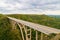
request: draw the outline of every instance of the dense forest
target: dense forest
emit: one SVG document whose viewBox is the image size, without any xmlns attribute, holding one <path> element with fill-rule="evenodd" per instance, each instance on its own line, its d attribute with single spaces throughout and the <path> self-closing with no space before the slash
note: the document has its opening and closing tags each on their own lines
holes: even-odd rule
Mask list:
<svg viewBox="0 0 60 40">
<path fill-rule="evenodd" d="M 60 21 L 60 15 L 49 15 L 49 16 L 54 18 L 58 21 Z"/>
<path fill-rule="evenodd" d="M 58 20 L 56 19 L 53 17 L 52 17 L 45 15 L 28 15 L 18 14 L 6 15 L 1 15 L 0 13 L 0 40 L 23 40 L 21 38 L 21 34 L 19 29 L 18 28 L 14 29 L 12 29 L 12 25 L 10 21 L 7 17 L 8 16 L 12 17 L 23 20 L 28 21 L 35 23 L 42 24 L 40 25 L 45 25 L 51 27 L 60 29 L 60 21 L 56 21 Z M 34 37 L 34 33 L 33 31 L 33 35 Z M 60 18 L 59 17 L 59 19 L 60 19 Z"/>
<path fill-rule="evenodd" d="M 20 31 L 18 29 L 14 30 L 13 30 L 9 20 L 6 16 L 0 14 L 0 40 L 21 40 Z"/>
<path fill-rule="evenodd" d="M 40 25 L 45 25 L 51 27 L 60 29 L 60 18 L 57 19 L 53 17 L 48 15 L 49 16 L 45 15 L 30 15 L 18 14 L 12 14 L 14 15 L 10 15 L 8 16 L 14 17 L 18 19 L 23 19 L 21 20 L 29 21 L 35 23 L 42 24 Z"/>
<path fill-rule="evenodd" d="M 53 17 L 57 19 L 58 18 L 60 18 L 60 15 L 50 15 L 48 16 Z"/>
</svg>

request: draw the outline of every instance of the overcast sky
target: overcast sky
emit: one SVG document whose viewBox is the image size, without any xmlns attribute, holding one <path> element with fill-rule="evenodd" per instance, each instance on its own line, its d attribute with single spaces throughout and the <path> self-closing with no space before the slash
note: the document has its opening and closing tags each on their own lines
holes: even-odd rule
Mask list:
<svg viewBox="0 0 60 40">
<path fill-rule="evenodd" d="M 12 13 L 10 14 L 14 13 L 18 13 L 27 14 L 33 14 L 31 13 L 36 14 L 42 14 L 55 15 L 60 15 L 60 0 L 0 0 L 0 13 L 3 14 L 1 13 L 6 14 Z"/>
</svg>

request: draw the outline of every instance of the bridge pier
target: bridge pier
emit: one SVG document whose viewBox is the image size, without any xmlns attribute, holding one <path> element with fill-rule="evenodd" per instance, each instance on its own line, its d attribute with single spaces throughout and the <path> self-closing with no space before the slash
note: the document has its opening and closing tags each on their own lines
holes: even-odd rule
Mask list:
<svg viewBox="0 0 60 40">
<path fill-rule="evenodd" d="M 25 36 L 26 40 L 31 40 L 31 28 L 28 29 L 25 25 L 17 23 L 20 28 L 22 36 L 22 39 L 25 40 L 24 37 L 23 30 L 24 28 Z"/>
<path fill-rule="evenodd" d="M 27 29 L 29 28 L 25 28 L 28 30 L 26 30 L 27 34 L 26 32 L 27 38 L 29 40 L 31 40 L 31 28 Z"/>
<path fill-rule="evenodd" d="M 57 35 L 53 37 L 49 40 L 60 40 L 60 34 L 56 34 Z"/>
<path fill-rule="evenodd" d="M 25 40 L 32 40 L 31 36 L 32 38 L 32 31 L 31 33 L 32 29 L 30 28 L 29 28 L 26 26 L 22 24 L 17 23 L 20 28 L 22 36 L 22 39 Z M 48 40 L 46 37 L 48 36 L 43 33 L 41 33 L 40 37 L 41 35 L 40 40 Z M 36 33 L 35 39 L 38 40 L 39 40 L 38 37 L 38 31 L 36 30 L 34 30 Z M 23 28 L 25 33 L 25 37 L 24 39 Z"/>
<path fill-rule="evenodd" d="M 41 39 L 39 40 L 43 40 L 43 33 L 41 33 Z"/>
<path fill-rule="evenodd" d="M 36 30 L 36 40 L 38 40 L 38 32 Z"/>
<path fill-rule="evenodd" d="M 25 40 L 24 37 L 23 30 L 23 26 L 21 24 L 17 23 L 20 28 L 22 36 L 22 39 Z"/>
<path fill-rule="evenodd" d="M 38 32 L 36 30 L 36 40 L 38 40 Z"/>
<path fill-rule="evenodd" d="M 31 32 L 31 28 L 34 29 L 36 31 L 36 34 L 35 35 L 36 35 L 36 40 L 39 40 L 38 38 L 38 32 L 37 31 L 42 32 L 41 35 L 40 35 L 41 37 L 40 37 L 40 40 L 60 40 L 60 34 L 59 33 L 60 33 L 60 30 L 59 29 L 51 28 L 52 27 L 44 26 L 44 25 L 39 25 L 39 24 L 36 24 L 31 22 L 28 22 L 28 21 L 23 21 L 23 20 L 20 20 L 15 18 L 8 17 L 10 19 L 11 25 L 12 26 L 12 29 L 16 29 L 16 23 L 18 23 L 18 25 L 21 31 L 22 37 L 23 40 L 29 40 L 30 37 L 30 40 L 33 40 L 31 38 L 32 35 L 31 34 L 33 33 Z M 57 35 L 50 38 L 50 37 L 47 36 L 48 34 L 54 33 L 54 34 L 58 34 Z M 27 29 L 25 26 L 28 26 L 30 29 Z M 45 39 L 45 38 L 49 38 L 49 39 Z M 25 32 L 25 35 L 24 35 L 24 32 Z M 23 24 L 25 24 L 23 25 Z M 23 30 L 25 30 L 23 31 Z M 29 30 L 29 32 L 28 31 Z M 36 30 L 38 30 L 36 31 Z M 24 37 L 24 36 L 26 36 Z M 30 36 L 28 37 L 28 36 Z M 25 38 L 25 37 L 27 37 Z M 45 34 L 46 34 L 46 35 Z M 35 38 L 34 38 L 35 39 Z"/>
<path fill-rule="evenodd" d="M 14 22 L 16 21 L 11 21 L 12 27 L 12 29 L 16 29 L 16 25 L 17 23 L 21 31 L 22 37 L 23 40 L 32 40 L 32 29 L 27 27 L 28 26 L 26 26 L 22 24 Z M 56 40 L 60 40 L 60 33 L 58 36 L 58 34 L 53 38 L 49 39 L 47 35 L 43 33 L 41 33 L 40 38 L 40 40 Z M 36 33 L 36 40 L 39 40 L 38 37 L 38 31 L 34 30 Z M 24 33 L 25 31 L 25 36 L 24 38 Z M 24 28 L 24 32 L 23 31 Z"/>
<path fill-rule="evenodd" d="M 10 24 L 11 24 L 13 30 L 17 29 L 16 28 L 16 22 L 12 20 L 10 20 Z"/>
</svg>

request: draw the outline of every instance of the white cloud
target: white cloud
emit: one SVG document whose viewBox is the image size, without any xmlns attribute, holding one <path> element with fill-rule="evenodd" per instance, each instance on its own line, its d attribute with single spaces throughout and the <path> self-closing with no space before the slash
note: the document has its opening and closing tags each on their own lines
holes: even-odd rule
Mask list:
<svg viewBox="0 0 60 40">
<path fill-rule="evenodd" d="M 22 13 L 25 13 L 26 12 L 26 13 L 29 13 L 30 12 L 30 13 L 40 13 L 48 10 L 48 13 L 49 13 L 49 11 L 52 12 L 54 14 L 55 13 L 55 10 L 57 12 L 60 11 L 60 0 L 0 0 L 0 12 L 2 12 L 2 13 L 19 13 L 22 12 Z M 57 11 L 56 10 L 57 10 Z M 46 14 L 47 14 L 47 13 Z"/>
<path fill-rule="evenodd" d="M 3 0 L 0 0 L 0 7 L 7 7 L 6 2 L 5 4 Z"/>
<path fill-rule="evenodd" d="M 56 10 L 52 11 L 45 11 L 45 14 L 50 15 L 60 15 L 60 10 Z"/>
</svg>

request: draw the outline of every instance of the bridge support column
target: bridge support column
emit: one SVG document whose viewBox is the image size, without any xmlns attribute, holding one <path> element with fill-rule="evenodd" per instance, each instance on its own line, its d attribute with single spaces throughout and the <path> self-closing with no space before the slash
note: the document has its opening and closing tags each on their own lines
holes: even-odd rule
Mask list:
<svg viewBox="0 0 60 40">
<path fill-rule="evenodd" d="M 20 24 L 18 23 L 19 26 L 21 31 L 22 37 L 23 40 L 25 40 L 24 37 L 23 30 L 24 28 L 25 36 L 26 40 L 31 40 L 31 28 L 27 28 L 24 24 Z"/>
<path fill-rule="evenodd" d="M 27 33 L 27 28 L 24 26 L 23 25 L 24 29 L 26 38 L 26 40 L 29 40 L 27 36 L 28 36 Z"/>
<path fill-rule="evenodd" d="M 12 28 L 12 29 L 16 29 L 16 22 L 12 20 L 10 20 L 10 21 Z"/>
<path fill-rule="evenodd" d="M 24 37 L 23 30 L 23 26 L 20 25 L 22 24 L 17 23 L 20 28 L 22 36 L 22 39 L 25 40 Z"/>
<path fill-rule="evenodd" d="M 43 33 L 41 33 L 41 39 L 39 40 L 43 40 Z"/>
<path fill-rule="evenodd" d="M 26 35 L 27 39 L 26 37 L 27 40 L 31 40 L 31 28 L 27 28 L 26 26 Z"/>
<path fill-rule="evenodd" d="M 36 40 L 38 40 L 38 32 L 36 30 Z"/>
<path fill-rule="evenodd" d="M 31 40 L 31 33 L 31 29 L 30 27 L 30 32 L 28 36 L 30 36 L 29 39 L 30 37 L 30 40 Z"/>
<path fill-rule="evenodd" d="M 57 34 L 57 35 L 51 38 L 50 40 L 60 40 L 60 34 Z"/>
<path fill-rule="evenodd" d="M 48 35 L 44 34 L 44 40 L 48 40 Z"/>
</svg>

